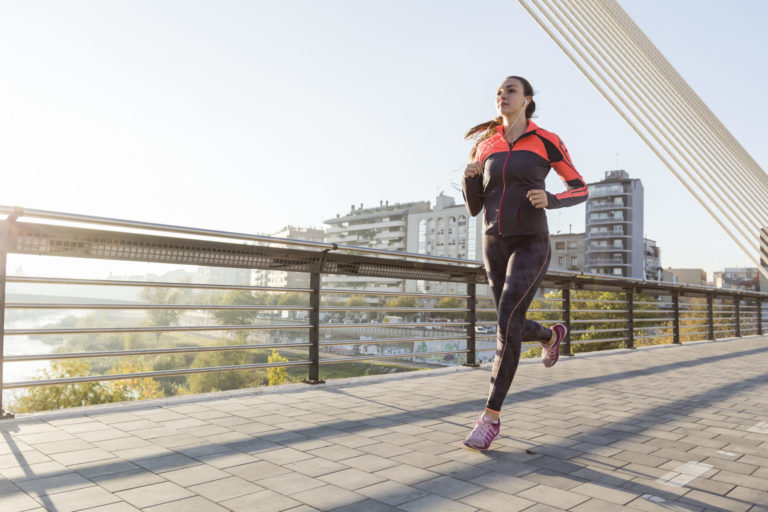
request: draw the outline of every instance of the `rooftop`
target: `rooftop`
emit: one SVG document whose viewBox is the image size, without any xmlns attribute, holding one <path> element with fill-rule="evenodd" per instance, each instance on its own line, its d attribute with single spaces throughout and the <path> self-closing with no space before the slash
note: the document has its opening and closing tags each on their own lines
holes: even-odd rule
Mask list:
<svg viewBox="0 0 768 512">
<path fill-rule="evenodd" d="M 319 386 L 295 385 L 139 403 L 124 403 L 22 416 L 0 423 L 0 509 L 4 512 L 33 510 L 150 511 L 287 510 L 532 511 L 689 510 L 765 511 L 768 503 L 768 337 L 624 350 L 562 359 L 553 370 L 532 361 L 522 363 L 503 412 L 501 434 L 489 452 L 478 453 L 461 449 L 461 441 L 483 405 L 490 369 L 453 368 L 332 382 Z"/>
</svg>

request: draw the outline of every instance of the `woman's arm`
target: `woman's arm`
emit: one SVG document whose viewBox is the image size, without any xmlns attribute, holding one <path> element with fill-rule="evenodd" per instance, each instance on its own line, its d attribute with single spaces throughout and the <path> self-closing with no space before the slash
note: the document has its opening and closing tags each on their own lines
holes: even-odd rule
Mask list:
<svg viewBox="0 0 768 512">
<path fill-rule="evenodd" d="M 557 152 L 559 155 L 559 159 L 551 160 L 552 167 L 558 174 L 568 189 L 564 192 L 557 194 L 546 193 L 547 197 L 546 209 L 553 209 L 572 206 L 584 202 L 588 197 L 588 188 L 586 183 L 582 177 L 573 165 L 567 150 L 561 139 L 555 136 L 557 141 Z"/>
<path fill-rule="evenodd" d="M 483 210 L 483 186 L 482 181 L 483 163 L 475 161 L 467 165 L 464 174 L 462 184 L 463 194 L 466 208 L 471 216 L 476 216 Z"/>
</svg>

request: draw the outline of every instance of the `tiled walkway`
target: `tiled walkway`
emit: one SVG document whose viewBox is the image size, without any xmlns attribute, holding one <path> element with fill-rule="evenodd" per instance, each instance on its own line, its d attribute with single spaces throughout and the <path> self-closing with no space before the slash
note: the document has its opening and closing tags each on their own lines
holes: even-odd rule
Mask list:
<svg viewBox="0 0 768 512">
<path fill-rule="evenodd" d="M 562 359 L 552 370 L 537 364 L 522 364 L 503 412 L 501 436 L 486 454 L 461 450 L 460 443 L 483 404 L 489 377 L 489 369 L 451 369 L 331 383 L 321 386 L 291 385 L 275 391 L 188 397 L 172 401 L 92 407 L 0 422 L 0 512 L 35 510 L 148 511 L 290 510 L 429 511 L 542 511 L 683 510 L 768 511 L 768 337 L 667 347 Z"/>
</svg>

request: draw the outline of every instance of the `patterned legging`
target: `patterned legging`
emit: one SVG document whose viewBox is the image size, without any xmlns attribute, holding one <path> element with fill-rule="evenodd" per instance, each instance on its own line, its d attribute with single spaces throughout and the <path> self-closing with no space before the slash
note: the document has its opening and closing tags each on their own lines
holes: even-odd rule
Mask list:
<svg viewBox="0 0 768 512">
<path fill-rule="evenodd" d="M 548 233 L 500 237 L 486 234 L 483 241 L 485 266 L 492 291 L 498 316 L 497 345 L 493 366 L 489 395 L 486 407 L 494 411 L 499 411 L 511 385 L 519 363 L 522 340 L 547 342 L 551 339 L 552 331 L 536 322 L 526 319 L 526 313 L 545 275 L 551 257 L 549 237 Z"/>
</svg>

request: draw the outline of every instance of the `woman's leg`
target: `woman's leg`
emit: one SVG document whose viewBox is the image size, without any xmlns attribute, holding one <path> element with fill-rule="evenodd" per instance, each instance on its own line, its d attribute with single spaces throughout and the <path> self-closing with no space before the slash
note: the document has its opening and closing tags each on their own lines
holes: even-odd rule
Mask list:
<svg viewBox="0 0 768 512">
<path fill-rule="evenodd" d="M 514 377 L 518 365 L 526 313 L 545 275 L 550 259 L 550 248 L 548 234 L 538 234 L 511 238 L 509 242 L 514 242 L 512 254 L 507 263 L 505 283 L 500 297 L 498 310 L 499 320 L 497 335 L 497 351 L 494 360 L 489 396 L 486 406 L 487 410 L 498 414 Z"/>
</svg>

